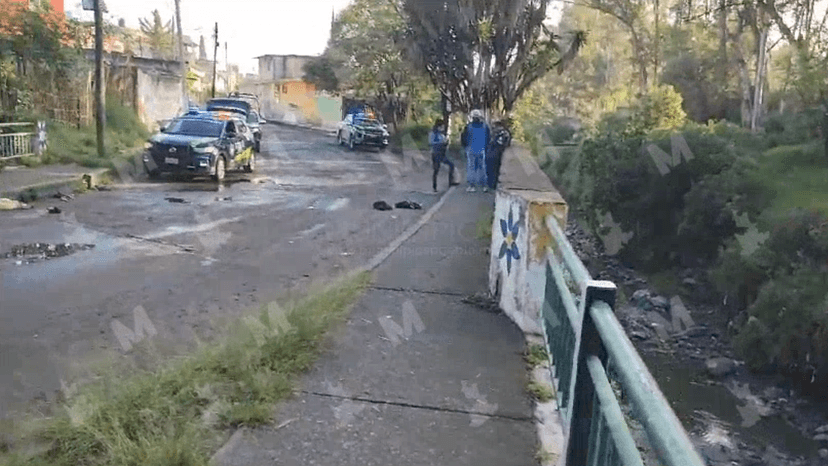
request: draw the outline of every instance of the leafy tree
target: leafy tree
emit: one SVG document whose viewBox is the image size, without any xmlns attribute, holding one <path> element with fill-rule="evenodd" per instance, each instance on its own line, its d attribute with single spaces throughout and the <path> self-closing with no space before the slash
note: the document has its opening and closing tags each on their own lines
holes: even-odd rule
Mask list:
<svg viewBox="0 0 828 466">
<path fill-rule="evenodd" d="M 11 107 L 3 110 L 14 112 L 16 107 L 20 110 L 32 111 L 49 107 L 46 97 L 54 95 L 59 89 L 64 88 L 75 75 L 79 64 L 83 62 L 78 49 L 79 42 L 74 40 L 78 36 L 76 23 L 67 21 L 63 15 L 52 10 L 49 4 L 29 9 L 23 4 L 6 0 L 0 0 L 0 8 L 4 13 L 0 18 L 0 91 L 14 97 Z"/>
<path fill-rule="evenodd" d="M 305 67 L 305 77 L 323 90 L 352 90 L 363 98 L 374 101 L 387 116 L 391 116 L 393 124 L 405 116 L 410 102 L 421 88 L 415 82 L 422 79 L 418 70 L 405 60 L 401 43 L 406 26 L 388 0 L 355 0 L 334 21 L 328 45 L 322 56 Z"/>
<path fill-rule="evenodd" d="M 143 18 L 139 19 L 140 29 L 148 37 L 150 48 L 165 58 L 171 58 L 173 54 L 173 47 L 175 43 L 173 29 L 171 20 L 164 23 L 158 10 L 152 11 L 152 19 L 147 19 Z"/>
<path fill-rule="evenodd" d="M 452 103 L 455 110 L 466 111 L 477 107 L 510 112 L 519 98 L 538 79 L 556 67 L 560 73 L 570 63 L 586 40 L 584 31 L 575 31 L 566 47 L 562 37 L 550 31 L 545 24 L 549 0 L 505 0 L 496 2 L 491 0 L 393 0 L 406 24 L 407 49 L 414 62 L 424 67 L 435 86 Z"/>
<path fill-rule="evenodd" d="M 339 81 L 336 74 L 336 63 L 327 56 L 323 55 L 316 60 L 308 61 L 303 68 L 305 81 L 312 83 L 319 89 L 329 91 L 339 91 Z"/>
<path fill-rule="evenodd" d="M 654 60 L 654 32 L 649 29 L 650 19 L 648 4 L 639 0 L 591 0 L 586 4 L 592 8 L 615 18 L 624 26 L 627 31 L 632 51 L 632 59 L 637 69 L 637 78 L 640 91 L 644 93 L 651 82 L 651 76 L 649 72 L 649 66 Z"/>
<path fill-rule="evenodd" d="M 605 112 L 613 112 L 620 106 L 626 105 L 637 89 L 635 72 L 628 43 L 625 39 L 628 33 L 618 21 L 611 17 L 588 7 L 577 5 L 568 5 L 562 12 L 560 28 L 564 30 L 588 30 L 590 39 L 579 52 L 578 56 L 570 65 L 569 72 L 561 74 L 551 73 L 538 80 L 537 85 L 546 88 L 545 94 L 549 99 L 549 106 L 558 116 L 576 118 L 588 127 L 594 126 Z"/>
</svg>

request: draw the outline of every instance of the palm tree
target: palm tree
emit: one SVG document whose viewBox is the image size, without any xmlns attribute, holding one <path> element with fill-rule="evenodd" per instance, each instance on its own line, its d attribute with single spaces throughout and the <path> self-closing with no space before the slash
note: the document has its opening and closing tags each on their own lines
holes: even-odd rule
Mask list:
<svg viewBox="0 0 828 466">
<path fill-rule="evenodd" d="M 157 9 L 152 12 L 152 20 L 144 19 L 139 19 L 141 31 L 148 37 L 150 49 L 162 58 L 167 59 L 171 59 L 173 54 L 174 38 L 172 24 L 172 20 L 164 23 L 160 15 L 160 13 Z"/>
</svg>

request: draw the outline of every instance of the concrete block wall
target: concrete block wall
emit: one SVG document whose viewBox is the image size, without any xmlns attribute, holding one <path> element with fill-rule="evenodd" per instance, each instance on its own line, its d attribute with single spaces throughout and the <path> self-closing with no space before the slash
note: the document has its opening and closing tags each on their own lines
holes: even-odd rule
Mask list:
<svg viewBox="0 0 828 466">
<path fill-rule="evenodd" d="M 137 88 L 138 112 L 143 123 L 153 129 L 157 128 L 157 122 L 173 118 L 182 112 L 182 88 L 180 78 L 175 76 L 159 75 L 153 75 L 139 69 L 137 73 Z"/>
</svg>

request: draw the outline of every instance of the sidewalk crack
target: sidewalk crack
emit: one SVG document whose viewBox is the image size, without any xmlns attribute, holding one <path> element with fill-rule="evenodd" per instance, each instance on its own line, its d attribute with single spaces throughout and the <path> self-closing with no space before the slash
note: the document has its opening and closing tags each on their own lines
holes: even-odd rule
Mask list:
<svg viewBox="0 0 828 466">
<path fill-rule="evenodd" d="M 520 416 L 493 414 L 483 412 L 434 406 L 416 404 L 404 402 L 399 402 L 357 397 L 358 396 L 347 396 L 303 390 L 300 390 L 300 393 L 317 396 L 337 399 L 363 402 L 372 404 L 396 406 L 442 412 L 472 415 L 495 419 L 501 419 L 522 422 L 530 422 L 534 421 L 534 416 Z"/>
<path fill-rule="evenodd" d="M 463 293 L 447 291 L 425 290 L 421 290 L 409 288 L 395 287 L 388 287 L 373 285 L 368 287 L 374 290 L 387 291 L 408 292 L 412 293 L 427 294 L 431 294 L 449 296 L 456 296 L 463 297 L 468 296 Z"/>
</svg>

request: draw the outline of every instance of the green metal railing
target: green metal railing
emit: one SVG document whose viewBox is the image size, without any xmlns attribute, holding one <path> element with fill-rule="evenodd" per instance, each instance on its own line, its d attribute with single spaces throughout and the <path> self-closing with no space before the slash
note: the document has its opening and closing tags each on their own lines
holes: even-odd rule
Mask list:
<svg viewBox="0 0 828 466">
<path fill-rule="evenodd" d="M 629 428 L 611 380 L 617 384 L 632 409 L 632 415 L 642 426 L 661 464 L 668 466 L 704 466 L 703 460 L 690 441 L 689 437 L 614 314 L 616 286 L 611 282 L 593 280 L 567 240 L 556 219 L 550 216 L 545 222 L 554 239 L 547 266 L 545 296 L 541 319 L 551 364 L 551 375 L 558 395 L 556 400 L 564 422 L 566 438 L 566 466 L 600 466 L 609 465 L 642 466 L 643 461 Z"/>
</svg>

